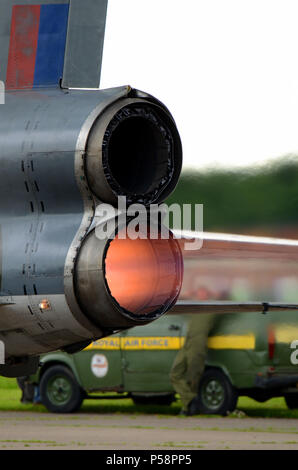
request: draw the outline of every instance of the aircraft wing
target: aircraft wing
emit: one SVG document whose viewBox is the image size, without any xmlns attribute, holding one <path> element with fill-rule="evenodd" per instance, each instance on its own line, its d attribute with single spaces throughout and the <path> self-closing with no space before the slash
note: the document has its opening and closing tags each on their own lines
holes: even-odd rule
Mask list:
<svg viewBox="0 0 298 470">
<path fill-rule="evenodd" d="M 215 313 L 262 312 L 273 311 L 298 310 L 298 240 L 217 233 L 182 231 L 174 231 L 175 236 L 179 239 L 184 258 L 184 278 L 179 303 L 171 309 L 171 313 Z"/>
<path fill-rule="evenodd" d="M 57 87 L 60 81 L 63 88 L 99 88 L 104 39 L 107 5 L 107 0 L 1 0 L 0 31 L 0 80 L 4 82 L 7 90 Z"/>
<path fill-rule="evenodd" d="M 298 310 L 298 305 L 285 304 L 272 302 L 269 303 L 265 302 L 246 302 L 214 301 L 178 301 L 174 307 L 168 312 L 171 314 L 205 314 L 207 313 L 218 314 L 254 312 L 265 313 L 272 311 Z"/>
</svg>

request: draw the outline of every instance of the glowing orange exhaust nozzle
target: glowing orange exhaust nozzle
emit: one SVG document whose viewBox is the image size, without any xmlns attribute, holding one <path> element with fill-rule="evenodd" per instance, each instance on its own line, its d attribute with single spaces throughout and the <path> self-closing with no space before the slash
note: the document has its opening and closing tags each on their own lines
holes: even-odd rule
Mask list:
<svg viewBox="0 0 298 470">
<path fill-rule="evenodd" d="M 176 301 L 180 292 L 182 282 L 183 266 L 182 255 L 178 243 L 170 234 L 168 239 L 150 239 L 148 230 L 147 239 L 138 238 L 133 240 L 129 238 L 122 239 L 118 234 L 110 243 L 106 253 L 105 264 L 105 276 L 108 289 L 112 297 L 123 310 L 138 317 L 153 315 L 169 309 Z M 119 233 L 123 234 L 124 229 Z"/>
</svg>

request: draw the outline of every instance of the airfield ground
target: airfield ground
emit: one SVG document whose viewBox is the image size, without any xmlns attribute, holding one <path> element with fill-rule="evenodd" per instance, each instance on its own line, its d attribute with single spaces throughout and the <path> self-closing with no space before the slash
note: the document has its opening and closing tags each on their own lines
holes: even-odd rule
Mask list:
<svg viewBox="0 0 298 470">
<path fill-rule="evenodd" d="M 81 413 L 74 415 L 53 415 L 30 412 L 0 412 L 0 449 L 77 449 L 118 450 L 145 449 L 156 450 L 237 449 L 298 449 L 298 428 L 296 420 L 269 418 L 211 418 L 197 417 L 185 418 L 157 415 L 97 414 Z"/>
<path fill-rule="evenodd" d="M 163 450 L 246 449 L 265 449 L 298 450 L 298 410 L 288 411 L 283 398 L 277 398 L 264 403 L 258 403 L 246 397 L 240 397 L 237 407 L 239 411 L 227 417 L 209 416 L 182 417 L 178 415 L 181 403 L 177 402 L 169 406 L 135 406 L 130 398 L 122 400 L 86 400 L 78 413 L 67 415 L 49 414 L 42 405 L 24 405 L 20 403 L 21 394 L 14 380 L 0 379 L 0 450 L 19 449 L 25 450 L 46 449 L 69 449 L 126 450 L 133 449 Z"/>
</svg>

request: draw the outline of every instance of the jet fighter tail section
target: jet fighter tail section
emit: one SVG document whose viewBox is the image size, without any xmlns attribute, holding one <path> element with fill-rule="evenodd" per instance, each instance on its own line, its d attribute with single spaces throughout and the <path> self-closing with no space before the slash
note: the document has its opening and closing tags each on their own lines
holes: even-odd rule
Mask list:
<svg viewBox="0 0 298 470">
<path fill-rule="evenodd" d="M 20 90 L 57 87 L 60 83 L 64 88 L 99 88 L 107 6 L 107 0 L 2 0 L 0 8 L 0 78 L 6 85 L 6 90 Z"/>
<path fill-rule="evenodd" d="M 101 71 L 107 9 L 108 0 L 70 0 L 69 20 L 66 45 L 65 61 L 62 86 L 66 88 L 99 88 Z"/>
</svg>

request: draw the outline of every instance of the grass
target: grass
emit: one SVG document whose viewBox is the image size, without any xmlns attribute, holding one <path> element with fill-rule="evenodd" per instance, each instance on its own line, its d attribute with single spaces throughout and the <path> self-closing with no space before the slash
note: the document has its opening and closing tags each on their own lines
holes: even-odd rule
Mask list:
<svg viewBox="0 0 298 470">
<path fill-rule="evenodd" d="M 177 448 L 181 448 L 193 449 L 204 448 L 204 445 L 201 444 L 200 441 L 196 442 L 177 442 L 169 441 L 167 442 L 160 443 L 156 443 L 155 442 L 154 447 L 161 447 L 172 448 L 170 447 Z"/>
<path fill-rule="evenodd" d="M 146 405 L 135 405 L 130 398 L 124 399 L 119 399 L 115 398 L 115 400 L 85 400 L 81 408 L 81 412 L 88 413 L 128 413 L 134 415 L 141 413 L 162 415 L 162 417 L 169 417 L 177 415 L 180 411 L 181 405 L 179 399 L 170 406 Z M 263 403 L 259 403 L 252 399 L 247 397 L 240 397 L 237 405 L 237 409 L 243 411 L 246 416 L 253 417 L 298 418 L 298 410 L 289 410 L 286 405 L 284 398 L 274 398 Z M 38 413 L 48 413 L 43 405 L 23 404 L 20 402 L 21 394 L 15 379 L 9 379 L 0 377 L 0 411 L 32 411 Z M 231 414 L 236 419 L 242 419 L 236 414 Z"/>
</svg>

